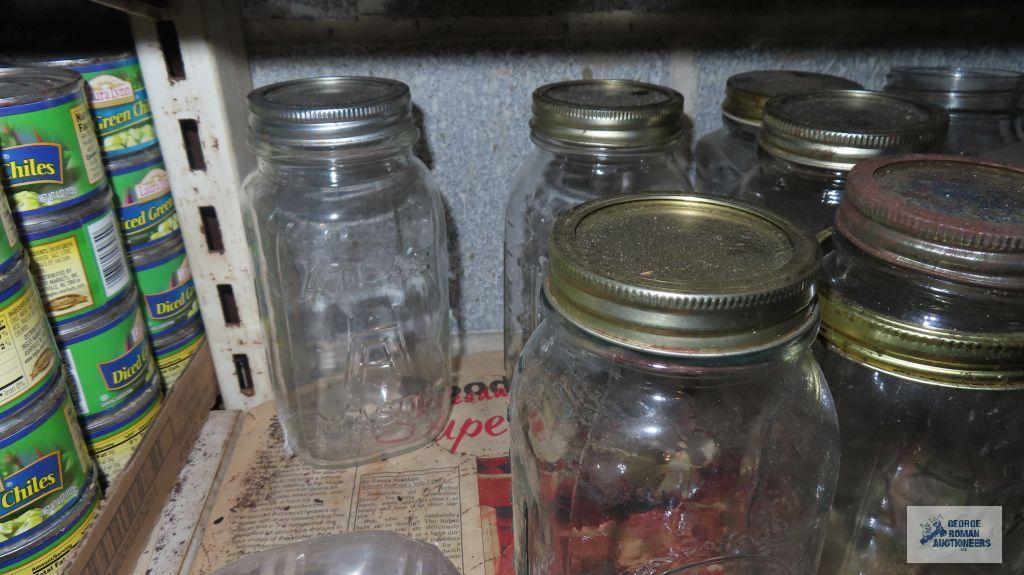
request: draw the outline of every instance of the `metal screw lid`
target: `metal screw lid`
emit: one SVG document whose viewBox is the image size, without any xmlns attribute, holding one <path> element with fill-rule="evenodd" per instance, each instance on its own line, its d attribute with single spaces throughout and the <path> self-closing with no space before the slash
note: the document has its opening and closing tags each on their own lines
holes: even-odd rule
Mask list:
<svg viewBox="0 0 1024 575">
<path fill-rule="evenodd" d="M 932 103 L 953 113 L 974 112 L 1024 111 L 1024 73 L 1006 70 L 954 67 L 894 67 L 887 76 L 886 92 L 912 97 Z"/>
<path fill-rule="evenodd" d="M 758 138 L 759 146 L 767 153 L 796 163 L 834 170 L 848 171 L 858 162 L 880 155 L 937 150 L 944 139 L 948 121 L 947 113 L 934 105 L 890 94 L 858 90 L 832 90 L 782 95 L 769 100 L 765 107 L 762 128 Z"/>
<path fill-rule="evenodd" d="M 841 77 L 820 73 L 786 70 L 761 70 L 745 72 L 728 77 L 725 90 L 725 99 L 722 104 L 722 114 L 734 122 L 756 127 L 761 126 L 764 107 L 769 98 L 783 94 L 838 89 L 863 89 L 859 83 Z"/>
<path fill-rule="evenodd" d="M 1024 168 L 956 156 L 930 155 L 909 155 L 874 159 L 858 165 L 852 171 L 846 184 L 846 196 L 837 212 L 837 230 L 861 250 L 889 263 L 966 283 L 995 288 L 1024 289 Z"/>
<path fill-rule="evenodd" d="M 533 115 L 530 125 L 533 132 L 565 144 L 600 147 L 638 147 L 664 145 L 679 137 L 683 128 L 683 96 L 676 91 L 662 86 L 626 80 L 581 80 L 549 84 L 536 89 L 533 94 Z"/>
<path fill-rule="evenodd" d="M 389 79 L 366 77 L 321 77 L 280 82 L 253 90 L 248 95 L 249 109 L 250 143 L 258 152 L 262 145 L 289 148 L 332 148 L 365 144 L 393 137 L 411 135 L 413 141 L 419 135 L 413 120 L 409 88 L 405 83 Z"/>
<path fill-rule="evenodd" d="M 820 251 L 812 236 L 793 224 L 765 210 L 729 200 L 695 195 L 676 195 L 665 192 L 627 195 L 590 201 L 568 211 L 556 221 L 550 237 L 550 265 L 544 293 L 555 310 L 585 332 L 622 346 L 662 355 L 694 357 L 719 357 L 757 352 L 789 343 L 816 330 L 818 317 L 814 285 L 820 265 Z"/>
<path fill-rule="evenodd" d="M 72 93 L 83 88 L 83 80 L 80 74 L 69 70 L 43 67 L 15 67 L 11 68 L 0 68 L 0 107 L 11 106 L 21 104 L 38 102 Z"/>
</svg>

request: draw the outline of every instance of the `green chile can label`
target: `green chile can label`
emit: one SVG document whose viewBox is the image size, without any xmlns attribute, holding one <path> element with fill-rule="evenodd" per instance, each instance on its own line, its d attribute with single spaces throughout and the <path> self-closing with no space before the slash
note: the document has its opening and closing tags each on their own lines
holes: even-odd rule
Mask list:
<svg viewBox="0 0 1024 575">
<path fill-rule="evenodd" d="M 19 256 L 21 255 L 22 247 L 19 234 L 16 226 L 6 197 L 0 188 L 0 273 L 5 272 L 13 267 L 17 262 Z"/>
<path fill-rule="evenodd" d="M 106 185 L 106 178 L 91 118 L 80 87 L 68 94 L 39 102 L 0 107 L 0 152 L 3 164 L 3 183 L 8 194 L 12 194 L 16 212 L 27 215 L 49 211 L 84 201 L 85 196 L 103 189 Z"/>
<path fill-rule="evenodd" d="M 156 361 L 165 385 L 168 390 L 174 385 L 188 366 L 190 361 L 195 355 L 205 342 L 205 332 L 200 324 L 195 332 L 188 336 L 172 343 L 165 347 L 155 349 Z"/>
<path fill-rule="evenodd" d="M 68 338 L 58 335 L 71 378 L 71 388 L 82 416 L 89 417 L 116 408 L 129 399 L 133 391 L 153 376 L 156 367 L 137 302 L 129 300 L 124 310 L 117 314 L 115 319 L 96 330 Z"/>
<path fill-rule="evenodd" d="M 138 409 L 126 419 L 114 425 L 86 432 L 90 450 L 96 463 L 107 480 L 111 481 L 126 467 L 149 427 L 155 419 L 162 405 L 162 394 L 158 389 L 152 399 Z M 149 385 L 159 385 L 159 382 L 153 382 Z"/>
<path fill-rule="evenodd" d="M 81 219 L 40 232 L 30 232 L 25 234 L 31 256 L 34 274 L 39 285 L 52 320 L 63 322 L 104 307 L 129 286 L 130 280 L 126 258 L 112 209 L 107 207 Z"/>
<path fill-rule="evenodd" d="M 137 56 L 132 55 L 110 61 L 69 67 L 81 74 L 86 81 L 89 101 L 104 154 L 109 157 L 124 155 L 143 149 L 157 143 L 150 106 Z"/>
<path fill-rule="evenodd" d="M 154 331 L 158 331 L 176 322 L 184 321 L 198 311 L 198 301 L 195 287 L 191 274 L 184 245 L 180 244 L 179 249 L 170 254 L 155 261 L 142 264 L 135 264 L 133 256 L 133 270 L 137 287 L 140 293 L 147 325 Z"/>
<path fill-rule="evenodd" d="M 139 247 L 169 235 L 178 228 L 178 223 L 173 198 L 171 194 L 168 178 L 162 158 L 158 156 L 142 163 L 123 167 L 111 168 L 110 177 L 122 233 L 127 243 L 132 246 Z"/>
<path fill-rule="evenodd" d="M 82 439 L 73 405 L 66 391 L 58 380 L 54 389 L 59 395 L 56 401 L 44 400 L 50 405 L 39 417 L 0 441 L 0 476 L 2 480 L 0 492 L 0 534 L 6 537 L 5 543 L 38 530 L 46 520 L 75 505 L 91 480 L 91 462 Z"/>
<path fill-rule="evenodd" d="M 12 413 L 38 397 L 50 386 L 50 382 L 60 374 L 61 368 L 57 347 L 43 309 L 42 303 L 34 284 L 23 267 L 15 270 L 21 276 L 14 284 L 0 293 L 0 413 Z"/>
<path fill-rule="evenodd" d="M 70 553 L 84 537 L 85 533 L 96 513 L 100 500 L 100 492 L 96 490 L 88 502 L 81 502 L 82 512 L 68 528 L 60 530 L 25 553 L 15 554 L 8 558 L 0 560 L 0 575 L 58 575 L 63 572 L 63 568 Z"/>
</svg>

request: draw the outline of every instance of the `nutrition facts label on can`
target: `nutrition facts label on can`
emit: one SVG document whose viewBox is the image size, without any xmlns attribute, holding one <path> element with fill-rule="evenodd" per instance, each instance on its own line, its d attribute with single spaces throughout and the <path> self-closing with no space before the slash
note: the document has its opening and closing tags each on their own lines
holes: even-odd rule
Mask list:
<svg viewBox="0 0 1024 575">
<path fill-rule="evenodd" d="M 38 300 L 30 286 L 24 286 L 0 307 L 0 337 L 0 406 L 6 405 L 46 378 L 57 365 L 57 354 L 47 321 Z"/>
<path fill-rule="evenodd" d="M 82 154 L 89 182 L 94 184 L 104 176 L 104 170 L 98 142 L 94 130 L 94 121 L 86 106 L 82 105 L 71 109 L 71 115 Z"/>
</svg>

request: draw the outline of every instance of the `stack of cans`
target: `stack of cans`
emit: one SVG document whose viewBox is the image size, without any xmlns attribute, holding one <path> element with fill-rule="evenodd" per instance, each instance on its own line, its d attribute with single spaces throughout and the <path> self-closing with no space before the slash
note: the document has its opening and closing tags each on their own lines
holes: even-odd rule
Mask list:
<svg viewBox="0 0 1024 575">
<path fill-rule="evenodd" d="M 151 337 L 157 364 L 167 390 L 173 385 L 204 340 L 197 297 L 187 260 L 169 183 L 153 126 L 150 108 L 137 57 L 131 52 L 95 54 L 68 59 L 45 58 L 36 63 L 79 72 L 86 81 L 86 89 L 96 126 L 121 232 L 128 251 L 129 261 L 142 305 L 145 325 Z"/>
</svg>

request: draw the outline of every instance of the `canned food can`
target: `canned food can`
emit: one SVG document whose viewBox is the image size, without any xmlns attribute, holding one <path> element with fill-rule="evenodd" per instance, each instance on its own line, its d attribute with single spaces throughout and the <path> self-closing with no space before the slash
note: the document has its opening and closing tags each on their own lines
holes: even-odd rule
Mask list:
<svg viewBox="0 0 1024 575">
<path fill-rule="evenodd" d="M 110 190 L 103 190 L 85 203 L 77 205 L 68 210 L 21 218 L 22 229 L 31 256 L 32 271 L 38 283 L 51 319 L 60 324 L 91 314 L 100 313 L 122 295 L 130 286 L 130 277 L 126 257 L 111 204 Z"/>
<path fill-rule="evenodd" d="M 205 342 L 205 332 L 200 314 L 196 313 L 184 325 L 174 326 L 153 334 L 154 352 L 158 368 L 163 379 L 166 390 L 170 390 L 188 366 L 191 359 Z"/>
<path fill-rule="evenodd" d="M 61 365 L 56 344 L 37 289 L 28 272 L 27 257 L 16 258 L 16 266 L 0 276 L 0 418 L 14 413 L 41 397 L 60 375 Z"/>
<path fill-rule="evenodd" d="M 86 421 L 85 426 L 85 434 L 89 449 L 99 470 L 102 483 L 106 484 L 118 475 L 127 465 L 132 455 L 142 440 L 146 431 L 156 417 L 162 405 L 163 394 L 159 375 L 155 372 L 148 382 L 137 390 L 130 399 L 117 409 Z"/>
<path fill-rule="evenodd" d="M 143 249 L 178 230 L 178 220 L 168 178 L 159 148 L 154 146 L 131 155 L 109 160 L 107 166 L 123 237 L 131 249 Z"/>
<path fill-rule="evenodd" d="M 132 270 L 140 294 L 147 325 L 152 332 L 158 332 L 167 328 L 176 323 L 182 323 L 198 312 L 198 300 L 183 241 L 179 232 L 162 241 L 145 249 L 129 252 Z"/>
<path fill-rule="evenodd" d="M 156 367 L 134 288 L 114 306 L 103 313 L 57 327 L 57 336 L 70 377 L 69 386 L 76 401 L 79 414 L 87 419 L 119 407 L 127 401 L 138 387 L 148 381 L 156 371 Z"/>
<path fill-rule="evenodd" d="M 0 151 L 3 163 L 3 183 L 8 194 L 12 195 L 15 211 L 25 215 L 38 214 L 71 206 L 104 189 L 107 183 L 99 148 L 83 90 L 82 77 L 76 73 L 58 68 L 0 68 Z"/>
<path fill-rule="evenodd" d="M 26 540 L 47 527 L 47 523 L 75 505 L 94 480 L 93 465 L 84 443 L 70 396 L 61 378 L 56 378 L 42 399 L 0 423 L 0 474 L 3 478 L 0 488 L 0 536 L 5 538 L 2 545 L 13 545 L 20 540 Z"/>
<path fill-rule="evenodd" d="M 78 56 L 73 58 L 46 59 L 37 63 L 41 65 L 63 68 L 77 72 L 85 79 L 88 99 L 104 155 L 108 157 L 114 157 L 131 153 L 156 144 L 157 140 L 153 123 L 151 110 L 137 57 L 131 51 Z"/>
<path fill-rule="evenodd" d="M 23 249 L 19 233 L 2 186 L 0 186 L 0 273 L 4 273 L 16 265 Z"/>
<path fill-rule="evenodd" d="M 50 519 L 32 536 L 27 539 L 10 543 L 0 540 L 0 575 L 56 575 L 62 572 L 65 563 L 70 553 L 83 538 L 90 523 L 95 516 L 101 498 L 98 486 L 93 479 L 75 505 Z"/>
</svg>

